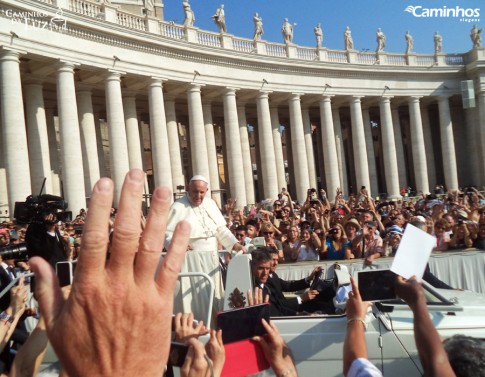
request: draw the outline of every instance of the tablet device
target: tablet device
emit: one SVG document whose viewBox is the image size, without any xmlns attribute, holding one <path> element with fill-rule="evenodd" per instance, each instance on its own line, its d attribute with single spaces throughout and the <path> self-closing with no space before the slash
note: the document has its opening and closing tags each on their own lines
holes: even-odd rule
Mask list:
<svg viewBox="0 0 485 377">
<path fill-rule="evenodd" d="M 263 326 L 261 321 L 263 318 L 269 323 L 270 312 L 269 304 L 261 304 L 222 312 L 219 312 L 217 316 L 217 328 L 222 330 L 222 338 L 224 344 L 235 342 L 240 340 L 249 339 L 257 335 L 263 335 L 267 333 Z"/>
<path fill-rule="evenodd" d="M 360 294 L 363 301 L 379 301 L 396 299 L 397 297 L 394 290 L 395 284 L 396 274 L 388 269 L 383 270 L 371 270 L 359 271 L 357 277 Z"/>
</svg>

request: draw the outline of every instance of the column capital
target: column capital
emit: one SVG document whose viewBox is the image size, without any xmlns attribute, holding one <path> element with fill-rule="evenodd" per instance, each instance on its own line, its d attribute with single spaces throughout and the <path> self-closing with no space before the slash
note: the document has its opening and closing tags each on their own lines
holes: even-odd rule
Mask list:
<svg viewBox="0 0 485 377">
<path fill-rule="evenodd" d="M 59 59 L 56 65 L 57 71 L 60 72 L 65 72 L 72 73 L 74 72 L 74 68 L 80 65 L 80 64 L 75 62 Z"/>
<path fill-rule="evenodd" d="M 0 46 L 0 61 L 11 61 L 20 62 L 19 60 L 20 56 L 25 54 L 28 52 L 21 50 L 20 50 L 13 48 L 4 46 Z"/>
<path fill-rule="evenodd" d="M 125 72 L 111 69 L 108 69 L 105 74 L 105 80 L 108 81 L 120 81 L 122 76 L 126 74 Z"/>
<path fill-rule="evenodd" d="M 225 87 L 223 91 L 223 94 L 226 95 L 236 95 L 236 92 L 241 88 L 235 87 Z"/>
<path fill-rule="evenodd" d="M 206 85 L 202 84 L 196 83 L 189 83 L 188 86 L 188 92 L 200 92 L 202 87 Z"/>
<path fill-rule="evenodd" d="M 320 98 L 320 102 L 331 102 L 331 98 L 335 96 L 334 95 L 322 94 L 321 94 Z"/>
<path fill-rule="evenodd" d="M 421 96 L 410 96 L 408 99 L 409 104 L 410 103 L 412 102 L 413 103 L 417 103 L 415 102 L 419 103 L 421 98 L 423 97 Z"/>
<path fill-rule="evenodd" d="M 363 96 L 354 95 L 356 96 L 351 96 L 350 98 L 350 102 L 353 103 L 361 103 L 361 98 L 362 100 Z"/>
<path fill-rule="evenodd" d="M 390 103 L 392 98 L 394 98 L 394 96 L 389 96 L 383 95 L 382 97 L 381 95 L 380 102 L 383 103 Z"/>
<path fill-rule="evenodd" d="M 290 100 L 300 100 L 301 96 L 305 94 L 306 93 L 300 92 L 292 92 L 290 95 Z"/>
<path fill-rule="evenodd" d="M 260 99 L 264 99 L 264 98 L 268 99 L 269 98 L 269 94 L 273 92 L 269 91 L 266 91 L 262 90 L 258 92 L 257 98 Z"/>
<path fill-rule="evenodd" d="M 158 76 L 151 76 L 149 80 L 149 84 L 158 84 L 163 85 L 163 82 L 168 81 L 168 79 L 164 77 Z"/>
</svg>

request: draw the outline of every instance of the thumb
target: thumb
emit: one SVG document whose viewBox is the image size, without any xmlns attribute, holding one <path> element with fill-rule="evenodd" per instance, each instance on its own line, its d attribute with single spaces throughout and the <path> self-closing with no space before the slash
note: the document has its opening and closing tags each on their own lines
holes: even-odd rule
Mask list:
<svg viewBox="0 0 485 377">
<path fill-rule="evenodd" d="M 58 280 L 52 267 L 43 259 L 39 257 L 33 257 L 29 262 L 31 269 L 35 274 L 35 293 L 38 301 L 42 316 L 44 319 L 48 330 L 52 330 L 55 321 L 61 312 L 64 304 L 64 299 L 59 284 Z"/>
</svg>

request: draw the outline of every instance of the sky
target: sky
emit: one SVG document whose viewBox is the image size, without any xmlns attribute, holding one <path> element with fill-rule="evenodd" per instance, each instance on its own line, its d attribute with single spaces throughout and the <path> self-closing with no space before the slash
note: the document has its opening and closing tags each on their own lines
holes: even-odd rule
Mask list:
<svg viewBox="0 0 485 377">
<path fill-rule="evenodd" d="M 262 17 L 264 31 L 263 40 L 282 43 L 281 26 L 285 17 L 294 25 L 294 43 L 301 46 L 314 47 L 316 43 L 313 28 L 320 22 L 324 35 L 323 46 L 331 49 L 344 50 L 343 33 L 347 25 L 351 28 L 355 50 L 369 49 L 374 52 L 377 46 L 376 37 L 377 28 L 381 28 L 387 39 L 385 52 L 402 53 L 406 50 L 405 34 L 408 29 L 414 40 L 414 52 L 428 54 L 434 53 L 433 35 L 437 30 L 443 39 L 443 53 L 464 53 L 473 48 L 469 33 L 475 23 L 482 29 L 485 25 L 485 1 L 481 0 L 331 0 L 188 0 L 196 17 L 195 26 L 205 30 L 218 31 L 211 17 L 223 2 L 226 16 L 227 33 L 240 37 L 252 38 L 254 31 L 253 16 L 256 11 Z M 183 24 L 184 16 L 181 0 L 163 0 L 164 8 L 164 20 Z M 468 13 L 469 17 L 423 17 L 428 9 L 458 8 Z M 416 7 L 415 15 L 404 10 L 410 6 Z M 485 32 L 483 36 L 485 46 Z"/>
</svg>

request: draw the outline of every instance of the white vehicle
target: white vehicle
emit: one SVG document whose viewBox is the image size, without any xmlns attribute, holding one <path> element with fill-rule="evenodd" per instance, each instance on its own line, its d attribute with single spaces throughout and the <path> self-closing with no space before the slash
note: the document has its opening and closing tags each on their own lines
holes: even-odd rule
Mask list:
<svg viewBox="0 0 485 377">
<path fill-rule="evenodd" d="M 272 317 L 282 336 L 293 352 L 299 375 L 304 376 L 341 376 L 343 367 L 343 345 L 346 332 L 347 322 L 345 315 L 319 315 L 311 316 Z M 369 359 L 387 376 L 400 377 L 422 376 L 423 372 L 418 356 L 414 338 L 413 325 L 413 314 L 407 305 L 400 299 L 381 303 L 374 303 L 366 318 L 367 325 L 366 336 Z M 485 339 L 485 296 L 477 293 L 454 290 L 438 290 L 424 282 L 430 314 L 433 322 L 443 339 L 456 334 L 462 334 Z M 232 259 L 229 265 L 226 283 L 225 309 L 228 309 L 229 299 L 236 288 L 241 292 L 247 292 L 252 286 L 248 255 L 240 255 Z M 263 372 L 263 375 L 273 375 L 269 372 Z"/>
</svg>

